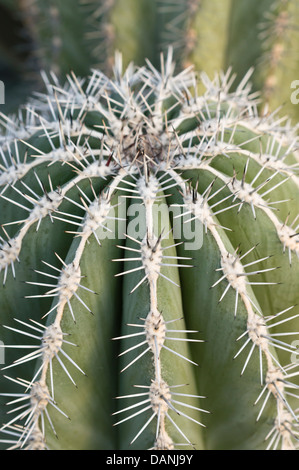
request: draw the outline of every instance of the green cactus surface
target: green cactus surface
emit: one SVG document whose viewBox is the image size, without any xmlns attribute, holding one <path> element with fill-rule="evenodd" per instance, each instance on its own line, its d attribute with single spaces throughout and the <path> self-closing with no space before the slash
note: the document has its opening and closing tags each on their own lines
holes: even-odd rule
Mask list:
<svg viewBox="0 0 299 470">
<path fill-rule="evenodd" d="M 94 69 L 87 79 L 70 72 L 62 83 L 55 74 L 43 74 L 46 91 L 34 95 L 15 117 L 1 115 L 0 182 L 0 309 L 1 315 L 0 350 L 2 366 L 0 382 L 1 446 L 5 449 L 154 449 L 239 450 L 298 449 L 299 219 L 299 160 L 297 135 L 287 118 L 278 118 L 276 113 L 259 114 L 260 99 L 252 87 L 250 70 L 236 86 L 231 69 L 211 77 L 190 67 L 176 73 L 172 47 L 156 66 L 148 59 L 141 65 L 124 65 L 121 53 L 114 55 L 113 77 Z"/>
</svg>

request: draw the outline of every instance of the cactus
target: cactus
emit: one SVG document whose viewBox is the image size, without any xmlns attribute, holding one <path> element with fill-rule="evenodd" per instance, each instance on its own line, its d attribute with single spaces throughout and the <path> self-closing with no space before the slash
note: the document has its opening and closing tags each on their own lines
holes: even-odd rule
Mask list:
<svg viewBox="0 0 299 470">
<path fill-rule="evenodd" d="M 297 39 L 298 8 L 294 1 L 207 0 L 141 0 L 132 7 L 130 0 L 19 1 L 19 9 L 37 50 L 33 51 L 43 69 L 44 90 L 36 93 L 13 117 L 1 113 L 0 158 L 0 360 L 2 367 L 0 378 L 0 445 L 6 449 L 197 449 L 298 449 L 298 417 L 299 217 L 298 210 L 299 162 L 297 128 L 284 113 L 297 120 L 297 107 L 290 101 L 291 87 L 297 77 L 298 61 L 293 52 Z M 5 7 L 15 6 L 15 2 L 3 0 Z"/>
<path fill-rule="evenodd" d="M 70 73 L 64 85 L 53 75 L 45 79 L 45 93 L 33 97 L 15 119 L 2 116 L 0 193 L 1 215 L 1 350 L 3 361 L 1 384 L 1 442 L 5 448 L 36 449 L 296 449 L 298 440 L 298 261 L 298 146 L 295 130 L 274 114 L 259 116 L 257 95 L 251 91 L 249 72 L 233 92 L 230 70 L 210 80 L 202 73 L 200 77 L 205 93 L 198 95 L 198 77 L 190 67 L 176 74 L 171 48 L 158 69 L 149 61 L 142 67 L 131 64 L 124 70 L 120 53 L 115 54 L 114 77 L 110 78 L 95 69 L 87 80 Z"/>
</svg>

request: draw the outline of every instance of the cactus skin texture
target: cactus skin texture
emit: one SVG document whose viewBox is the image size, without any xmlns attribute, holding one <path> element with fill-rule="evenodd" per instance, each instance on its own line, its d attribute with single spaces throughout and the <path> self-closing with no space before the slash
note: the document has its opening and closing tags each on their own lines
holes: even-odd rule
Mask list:
<svg viewBox="0 0 299 470">
<path fill-rule="evenodd" d="M 110 78 L 95 69 L 87 80 L 70 73 L 64 86 L 53 75 L 45 80 L 45 93 L 35 96 L 15 118 L 2 117 L 0 192 L 1 353 L 4 359 L 1 374 L 1 445 L 5 448 L 30 449 L 294 449 L 298 448 L 298 295 L 299 251 L 298 228 L 298 137 L 287 121 L 277 120 L 274 114 L 259 116 L 257 95 L 251 92 L 249 72 L 232 93 L 230 72 L 220 74 L 210 81 L 204 73 L 200 78 L 206 92 L 198 96 L 198 78 L 190 67 L 176 75 L 171 48 L 165 57 L 161 56 L 160 72 L 148 60 L 145 66 L 123 66 L 121 54 L 115 54 L 114 77 Z"/>
</svg>

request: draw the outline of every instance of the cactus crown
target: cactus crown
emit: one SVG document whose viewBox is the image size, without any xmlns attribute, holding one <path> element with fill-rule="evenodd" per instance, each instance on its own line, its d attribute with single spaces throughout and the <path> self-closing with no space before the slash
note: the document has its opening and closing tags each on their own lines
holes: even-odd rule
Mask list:
<svg viewBox="0 0 299 470">
<path fill-rule="evenodd" d="M 6 356 L 1 397 L 9 397 L 10 413 L 1 429 L 3 443 L 12 448 L 124 448 L 128 447 L 165 450 L 187 448 L 267 448 L 295 449 L 298 445 L 298 354 L 295 342 L 298 314 L 298 140 L 287 119 L 278 118 L 276 113 L 261 115 L 258 110 L 259 98 L 250 85 L 251 70 L 232 92 L 233 76 L 230 69 L 209 80 L 204 73 L 198 78 L 190 67 L 176 74 L 171 47 L 157 70 L 149 60 L 140 68 L 131 63 L 124 71 L 121 54 L 116 52 L 112 79 L 95 69 L 87 80 L 70 73 L 64 86 L 54 74 L 44 75 L 46 92 L 37 94 L 15 117 L 2 116 L 0 194 L 2 234 L 0 240 L 1 310 L 7 318 L 3 329 Z M 198 80 L 206 91 L 198 94 Z"/>
</svg>

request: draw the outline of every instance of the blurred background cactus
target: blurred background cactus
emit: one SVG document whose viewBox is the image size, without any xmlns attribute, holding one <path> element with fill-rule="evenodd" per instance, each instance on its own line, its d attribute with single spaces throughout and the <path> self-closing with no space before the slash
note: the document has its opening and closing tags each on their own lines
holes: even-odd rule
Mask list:
<svg viewBox="0 0 299 470">
<path fill-rule="evenodd" d="M 7 110 L 12 108 L 16 91 L 20 103 L 28 97 L 28 87 L 33 91 L 42 86 L 40 70 L 50 70 L 63 79 L 71 70 L 79 76 L 87 76 L 92 66 L 111 76 L 115 49 L 122 53 L 125 67 L 131 61 L 142 66 L 146 57 L 158 68 L 161 51 L 165 53 L 169 45 L 172 45 L 178 70 L 192 63 L 197 71 L 204 72 L 211 78 L 214 74 L 231 67 L 236 75 L 233 86 L 237 87 L 249 69 L 253 68 L 252 83 L 254 90 L 262 93 L 261 109 L 272 110 L 282 106 L 281 113 L 291 117 L 295 126 L 298 120 L 298 97 L 296 93 L 299 67 L 298 49 L 299 35 L 299 3 L 292 0 L 212 0 L 138 0 L 66 0 L 62 2 L 55 0 L 1 0 L 3 28 L 1 28 L 1 48 L 4 61 L 2 65 L 3 72 L 19 78 L 19 87 L 15 86 L 10 93 L 8 80 Z M 293 91 L 295 95 L 292 103 L 290 98 Z"/>
<path fill-rule="evenodd" d="M 3 36 L 1 46 L 7 112 L 22 105 L 15 115 L 1 113 L 0 215 L 1 337 L 0 349 L 3 365 L 0 383 L 1 445 L 5 448 L 48 449 L 298 449 L 298 433 L 299 197 L 297 118 L 296 91 L 298 64 L 298 4 L 294 1 L 143 0 L 1 1 Z"/>
</svg>

